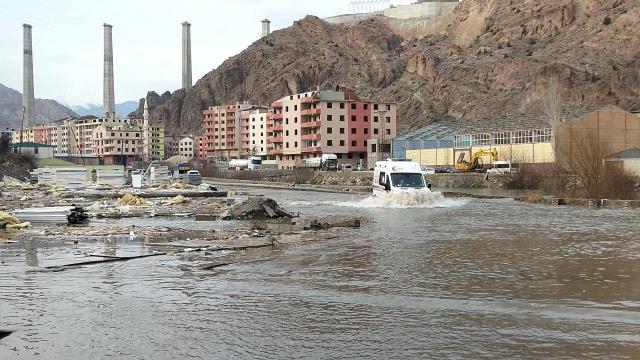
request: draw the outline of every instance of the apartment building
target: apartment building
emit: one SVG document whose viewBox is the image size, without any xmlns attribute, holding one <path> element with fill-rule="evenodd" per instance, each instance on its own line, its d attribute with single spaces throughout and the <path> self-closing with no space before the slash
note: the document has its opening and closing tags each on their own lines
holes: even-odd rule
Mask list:
<svg viewBox="0 0 640 360">
<path fill-rule="evenodd" d="M 0 128 L 0 137 L 8 137 L 12 139 L 13 142 L 13 135 L 16 131 L 16 129 L 12 128 Z"/>
<path fill-rule="evenodd" d="M 91 148 L 92 153 L 102 158 L 105 165 L 121 165 L 130 166 L 143 155 L 143 133 L 141 129 L 127 124 L 110 125 L 104 124 L 100 124 L 93 130 L 91 138 L 92 145 Z"/>
<path fill-rule="evenodd" d="M 90 156 L 95 155 L 93 148 L 94 144 L 93 139 L 94 130 L 103 125 L 109 127 L 125 126 L 130 124 L 130 119 L 121 119 L 99 118 L 91 116 L 87 116 L 76 119 L 72 118 L 60 120 L 49 124 L 50 144 L 54 145 L 54 154 L 57 156 Z"/>
<path fill-rule="evenodd" d="M 398 125 L 397 116 L 397 104 L 388 102 L 374 102 L 359 99 L 352 90 L 337 87 L 336 91 L 315 91 L 287 96 L 273 103 L 269 116 L 267 130 L 268 154 L 275 156 L 279 168 L 290 169 L 302 165 L 303 159 L 317 157 L 324 153 L 333 153 L 337 155 L 340 163 L 360 164 L 369 167 L 389 153 L 391 141 L 396 137 Z"/>
<path fill-rule="evenodd" d="M 267 107 L 253 105 L 247 102 L 243 102 L 232 105 L 225 105 L 213 106 L 203 111 L 204 117 L 203 121 L 202 148 L 198 155 L 203 158 L 222 159 L 240 158 L 252 155 L 267 155 L 266 123 L 269 111 Z"/>
<path fill-rule="evenodd" d="M 269 108 L 265 106 L 256 106 L 249 110 L 245 110 L 242 117 L 246 120 L 243 124 L 243 133 L 248 133 L 248 139 L 244 149 L 248 152 L 249 155 L 262 156 L 264 157 L 268 155 L 267 148 L 267 122 L 269 114 Z"/>
<path fill-rule="evenodd" d="M 183 137 L 178 143 L 178 155 L 191 159 L 195 156 L 195 150 L 197 147 L 196 140 L 190 137 Z"/>
<path fill-rule="evenodd" d="M 21 130 L 14 131 L 11 135 L 13 144 L 22 143 L 28 143 L 26 142 L 41 144 L 51 144 L 51 138 L 50 129 L 47 124 L 42 124 L 34 127 L 28 128 Z"/>
<path fill-rule="evenodd" d="M 163 126 L 153 125 L 146 125 L 142 127 L 143 135 L 143 152 L 145 160 L 163 160 L 165 157 L 165 131 Z"/>
<path fill-rule="evenodd" d="M 179 155 L 178 149 L 178 145 L 180 138 L 173 136 L 165 136 L 164 139 L 164 148 L 165 156 L 168 158 Z"/>
</svg>

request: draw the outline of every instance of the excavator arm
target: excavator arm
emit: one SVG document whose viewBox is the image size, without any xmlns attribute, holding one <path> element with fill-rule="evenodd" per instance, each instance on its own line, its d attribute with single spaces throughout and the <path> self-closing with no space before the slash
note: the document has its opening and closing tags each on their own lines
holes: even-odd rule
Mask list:
<svg viewBox="0 0 640 360">
<path fill-rule="evenodd" d="M 488 156 L 494 161 L 498 161 L 498 154 L 496 148 L 491 148 L 493 149 L 481 150 L 473 153 L 469 161 L 464 160 L 465 156 L 464 152 L 460 155 L 456 164 L 456 170 L 461 171 L 467 172 L 476 170 L 479 165 L 479 160 L 483 157 Z"/>
</svg>

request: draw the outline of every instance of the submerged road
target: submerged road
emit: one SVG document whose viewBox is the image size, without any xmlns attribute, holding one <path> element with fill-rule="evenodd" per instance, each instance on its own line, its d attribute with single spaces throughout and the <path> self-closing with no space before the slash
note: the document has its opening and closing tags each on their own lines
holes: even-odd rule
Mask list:
<svg viewBox="0 0 640 360">
<path fill-rule="evenodd" d="M 311 358 L 443 358 L 624 359 L 637 358 L 640 351 L 640 222 L 637 211 L 552 207 L 522 204 L 509 199 L 445 199 L 406 209 L 388 202 L 385 207 L 364 196 L 268 189 L 246 189 L 251 193 L 269 194 L 285 208 L 305 214 L 362 216 L 366 220 L 360 229 L 347 230 L 337 239 L 270 251 L 264 261 L 239 264 L 203 272 L 188 257 L 160 256 L 126 262 L 95 265 L 58 273 L 31 272 L 56 260 L 58 250 L 33 248 L 7 250 L 0 245 L 0 330 L 16 331 L 0 341 L 0 359 L 114 359 Z M 140 244 L 105 239 L 104 245 L 125 253 L 139 251 Z M 189 223 L 190 219 L 180 219 L 180 225 L 217 227 L 219 223 Z M 161 225 L 176 226 L 165 219 Z"/>
</svg>

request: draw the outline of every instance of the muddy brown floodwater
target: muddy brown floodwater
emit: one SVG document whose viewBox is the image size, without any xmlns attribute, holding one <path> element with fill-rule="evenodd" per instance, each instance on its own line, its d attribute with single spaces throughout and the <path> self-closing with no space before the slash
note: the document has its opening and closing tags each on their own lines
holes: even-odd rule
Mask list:
<svg viewBox="0 0 640 360">
<path fill-rule="evenodd" d="M 199 270 L 190 255 L 153 257 L 119 263 L 102 264 L 53 273 L 29 271 L 59 261 L 74 251 L 55 248 L 37 250 L 0 248 L 0 330 L 14 330 L 13 334 L 0 341 L 0 359 L 47 359 L 328 358 L 434 358 L 631 359 L 640 357 L 640 217 L 637 211 L 550 207 L 523 204 L 510 200 L 459 199 L 442 201 L 416 208 L 377 208 L 375 202 L 353 195 L 250 189 L 251 193 L 267 193 L 286 208 L 312 215 L 357 215 L 370 220 L 359 229 L 344 230 L 338 238 L 263 252 L 260 261 L 237 264 L 208 271 Z M 124 237 L 80 246 L 96 246 L 121 254 L 142 252 L 145 246 Z"/>
</svg>

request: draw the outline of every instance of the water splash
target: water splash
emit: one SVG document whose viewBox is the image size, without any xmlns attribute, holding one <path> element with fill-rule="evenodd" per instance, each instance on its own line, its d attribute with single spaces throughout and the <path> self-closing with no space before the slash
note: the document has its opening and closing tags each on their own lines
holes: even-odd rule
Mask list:
<svg viewBox="0 0 640 360">
<path fill-rule="evenodd" d="M 319 202 L 297 201 L 292 202 L 288 205 L 296 206 L 319 205 L 328 205 L 344 207 L 361 208 L 444 208 L 461 206 L 467 203 L 468 199 L 447 199 L 439 192 L 418 191 L 414 192 L 392 192 L 368 197 L 359 201 L 325 201 Z"/>
<path fill-rule="evenodd" d="M 422 208 L 449 207 L 455 204 L 446 200 L 440 192 L 420 191 L 413 192 L 393 192 L 381 194 L 376 196 L 372 196 L 357 202 L 345 202 L 336 204 L 339 206 L 343 206 L 361 208 Z"/>
</svg>

